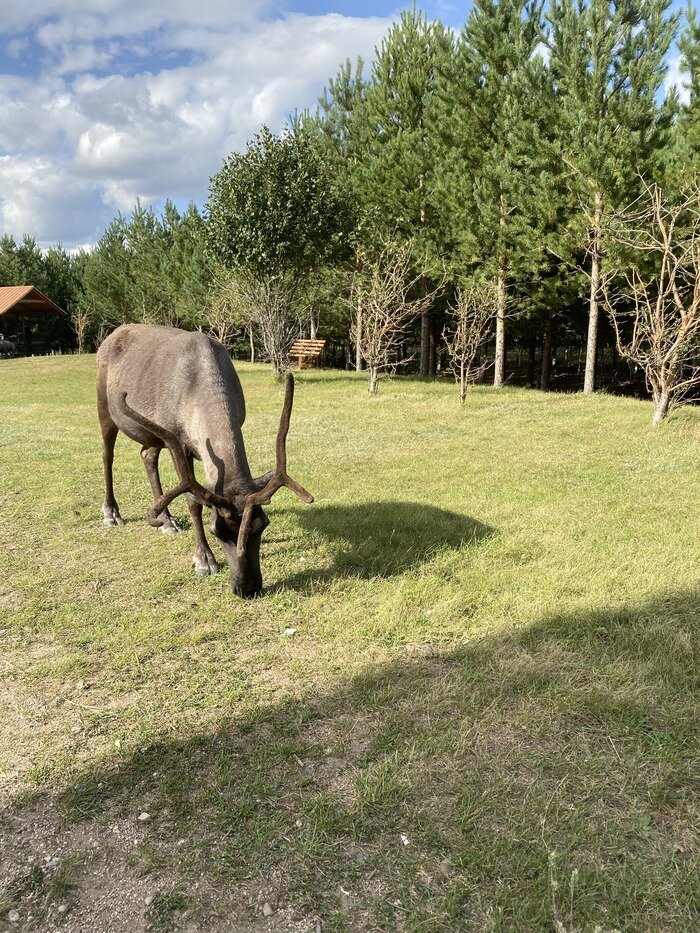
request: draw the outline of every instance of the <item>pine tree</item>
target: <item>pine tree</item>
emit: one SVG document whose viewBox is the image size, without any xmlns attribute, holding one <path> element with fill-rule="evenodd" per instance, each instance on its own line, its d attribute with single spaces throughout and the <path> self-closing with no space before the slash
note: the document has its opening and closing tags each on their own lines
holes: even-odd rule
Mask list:
<svg viewBox="0 0 700 933">
<path fill-rule="evenodd" d="M 626 0 L 622 4 L 605 0 L 553 0 L 549 14 L 551 50 L 550 66 L 559 103 L 560 152 L 572 197 L 581 205 L 579 217 L 590 260 L 589 314 L 584 393 L 594 393 L 598 344 L 599 300 L 603 255 L 603 217 L 607 208 L 619 206 L 634 195 L 636 173 L 650 173 L 667 136 L 670 122 L 668 109 L 656 103 L 666 70 L 665 58 L 676 29 L 676 17 L 668 14 L 670 0 Z"/>
<path fill-rule="evenodd" d="M 87 313 L 99 318 L 99 322 L 102 327 L 115 327 L 119 324 L 138 319 L 133 307 L 131 282 L 132 274 L 130 253 L 127 242 L 127 221 L 120 213 L 111 222 L 86 260 L 81 285 L 79 300 L 81 308 Z"/>
<path fill-rule="evenodd" d="M 364 107 L 368 84 L 363 75 L 364 63 L 359 57 L 354 64 L 348 58 L 342 63 L 336 76 L 330 79 L 319 100 L 316 114 L 304 121 L 304 131 L 315 143 L 322 161 L 336 180 L 336 185 L 343 189 L 343 197 L 352 214 L 352 242 L 348 251 L 348 259 L 355 271 L 357 258 L 355 254 L 361 220 L 367 216 L 367 206 L 363 201 L 361 165 L 366 153 L 368 128 L 364 120 Z M 327 325 L 333 321 L 341 332 L 348 333 L 349 303 L 337 301 L 337 296 L 348 288 L 349 270 L 346 263 L 325 266 L 310 276 L 306 297 L 309 310 L 310 337 L 315 337 L 321 312 Z M 355 368 L 359 370 L 364 367 L 359 344 L 355 345 Z"/>
<path fill-rule="evenodd" d="M 426 273 L 435 268 L 439 252 L 434 193 L 435 142 L 427 119 L 440 67 L 452 54 L 453 38 L 440 22 L 431 22 L 415 9 L 402 14 L 399 22 L 392 26 L 378 51 L 361 116 L 365 129 L 365 154 L 359 168 L 361 179 L 361 203 L 366 206 L 365 245 L 371 254 L 383 240 L 390 238 L 401 244 L 412 241 L 417 262 Z M 421 316 L 420 375 L 427 376 L 434 365 L 431 359 L 431 311 L 426 309 Z M 426 277 L 425 291 L 431 290 Z"/>
<path fill-rule="evenodd" d="M 686 12 L 687 21 L 686 26 L 678 41 L 678 47 L 681 53 L 680 68 L 688 77 L 684 90 L 687 94 L 687 99 L 681 108 L 676 127 L 676 139 L 675 154 L 676 174 L 681 176 L 680 182 L 692 182 L 700 173 L 700 23 L 694 7 L 690 3 Z"/>
<path fill-rule="evenodd" d="M 501 387 L 505 378 L 505 329 L 509 277 L 514 273 L 521 277 L 538 262 L 538 238 L 532 231 L 542 221 L 537 206 L 543 189 L 538 126 L 546 94 L 546 77 L 543 61 L 535 52 L 542 36 L 541 3 L 522 0 L 476 0 L 460 37 L 456 54 L 440 78 L 439 97 L 433 116 L 442 145 L 438 187 L 450 218 L 453 261 L 462 267 L 457 275 L 468 278 L 471 266 L 477 266 L 496 279 L 498 300 L 494 384 Z"/>
</svg>

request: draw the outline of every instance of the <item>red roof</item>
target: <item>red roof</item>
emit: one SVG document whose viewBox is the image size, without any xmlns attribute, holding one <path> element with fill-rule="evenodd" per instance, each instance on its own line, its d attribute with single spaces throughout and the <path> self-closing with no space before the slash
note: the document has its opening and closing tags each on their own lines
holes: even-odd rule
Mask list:
<svg viewBox="0 0 700 933">
<path fill-rule="evenodd" d="M 13 312 L 20 315 L 43 314 L 60 314 L 65 313 L 60 307 L 41 293 L 32 285 L 20 285 L 18 286 L 0 287 L 0 315 Z"/>
</svg>

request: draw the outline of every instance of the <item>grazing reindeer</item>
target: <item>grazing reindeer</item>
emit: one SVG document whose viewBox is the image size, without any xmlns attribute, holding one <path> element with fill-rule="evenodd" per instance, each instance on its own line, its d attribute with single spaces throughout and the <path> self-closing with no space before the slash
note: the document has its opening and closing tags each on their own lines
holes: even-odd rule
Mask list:
<svg viewBox="0 0 700 933">
<path fill-rule="evenodd" d="M 245 419 L 245 403 L 239 378 L 223 345 L 202 333 L 161 326 L 125 324 L 108 336 L 98 350 L 97 405 L 103 440 L 103 457 L 106 493 L 103 511 L 105 526 L 124 524 L 113 491 L 112 467 L 114 446 L 119 429 L 142 446 L 141 453 L 155 501 L 148 513 L 148 523 L 166 533 L 179 531 L 167 508 L 176 497 L 185 494 L 197 538 L 193 566 L 198 576 L 217 572 L 220 568 L 207 542 L 202 521 L 202 505 L 212 507 L 212 531 L 221 543 L 231 572 L 231 587 L 238 596 L 253 597 L 261 593 L 260 548 L 261 534 L 270 522 L 262 508 L 283 485 L 289 487 L 303 502 L 312 503 L 313 497 L 286 474 L 286 440 L 292 408 L 294 381 L 288 373 L 285 398 L 277 439 L 275 471 L 253 479 L 247 460 L 241 429 Z M 164 494 L 158 471 L 158 457 L 164 446 L 169 448 L 180 482 Z M 195 458 L 201 461 L 209 484 L 202 486 L 195 477 L 193 463 Z"/>
</svg>

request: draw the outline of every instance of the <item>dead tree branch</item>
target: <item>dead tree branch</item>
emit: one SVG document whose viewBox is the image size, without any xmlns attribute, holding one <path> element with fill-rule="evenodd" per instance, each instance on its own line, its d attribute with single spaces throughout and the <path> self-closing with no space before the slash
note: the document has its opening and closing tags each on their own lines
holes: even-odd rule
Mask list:
<svg viewBox="0 0 700 933">
<path fill-rule="evenodd" d="M 667 200 L 659 186 L 645 184 L 643 193 L 633 204 L 611 217 L 609 227 L 609 237 L 623 254 L 630 256 L 629 271 L 608 271 L 603 282 L 603 299 L 615 333 L 618 352 L 643 370 L 654 402 L 653 425 L 661 423 L 673 405 L 700 382 L 700 189 L 686 190 L 679 200 Z"/>
<path fill-rule="evenodd" d="M 424 276 L 413 273 L 413 252 L 411 243 L 402 246 L 387 240 L 376 259 L 366 262 L 354 278 L 351 287 L 351 303 L 356 312 L 352 333 L 352 339 L 366 365 L 369 377 L 368 390 L 373 395 L 377 393 L 381 372 L 393 372 L 400 366 L 409 362 L 412 357 L 402 357 L 401 352 L 406 333 L 413 321 L 432 305 L 438 290 L 427 291 L 424 286 Z M 361 319 L 361 326 L 356 325 Z"/>
<path fill-rule="evenodd" d="M 495 284 L 472 281 L 458 290 L 455 303 L 449 306 L 449 313 L 454 323 L 452 330 L 444 329 L 442 337 L 447 349 L 451 368 L 458 386 L 460 401 L 464 404 L 468 385 L 480 378 L 488 367 L 488 362 L 479 362 L 483 349 L 491 336 L 498 309 L 498 296 Z"/>
</svg>

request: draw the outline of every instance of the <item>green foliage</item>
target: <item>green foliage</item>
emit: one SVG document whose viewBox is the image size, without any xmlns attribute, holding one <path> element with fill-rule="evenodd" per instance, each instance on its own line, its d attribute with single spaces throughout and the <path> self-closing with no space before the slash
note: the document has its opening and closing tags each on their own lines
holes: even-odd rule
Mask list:
<svg viewBox="0 0 700 933">
<path fill-rule="evenodd" d="M 697 180 L 700 170 L 700 23 L 694 7 L 689 3 L 686 15 L 687 19 L 686 28 L 679 37 L 678 46 L 681 53 L 680 69 L 689 76 L 684 88 L 688 94 L 688 101 L 681 107 L 677 123 L 672 157 L 673 165 L 673 178 L 676 187 Z"/>
<path fill-rule="evenodd" d="M 453 53 L 453 37 L 439 21 L 432 22 L 414 8 L 403 12 L 399 22 L 392 26 L 377 52 L 370 85 L 357 112 L 362 129 L 359 135 L 363 142 L 362 161 L 358 169 L 360 180 L 360 202 L 364 220 L 363 236 L 365 248 L 381 252 L 381 245 L 388 237 L 399 243 L 411 240 L 423 267 L 437 264 L 441 252 L 439 238 L 440 217 L 435 197 L 435 166 L 434 137 L 430 122 L 430 112 L 437 87 L 438 75 Z"/>
<path fill-rule="evenodd" d="M 0 239 L 0 282 L 29 278 L 59 302 L 90 318 L 90 338 L 123 321 L 152 321 L 208 329 L 242 352 L 243 327 L 255 322 L 256 339 L 268 344 L 260 329 L 261 317 L 277 316 L 277 334 L 310 329 L 321 319 L 324 333 L 347 345 L 350 317 L 344 299 L 354 272 L 378 254 L 385 239 L 413 243 L 414 273 L 427 291 L 444 282 L 444 296 L 422 317 L 420 371 L 428 373 L 428 344 L 438 342 L 446 305 L 463 281 L 475 274 L 497 277 L 502 298 L 497 355 L 502 361 L 506 310 L 514 319 L 508 324 L 511 351 L 551 344 L 556 329 L 562 346 L 579 349 L 585 325 L 584 282 L 606 263 L 601 216 L 637 197 L 640 175 L 677 189 L 700 172 L 700 23 L 691 5 L 679 44 L 690 99 L 682 106 L 674 89 L 663 95 L 666 59 L 679 22 L 666 0 L 476 0 L 459 34 L 414 7 L 389 28 L 368 71 L 361 60 L 343 62 L 324 90 L 315 113 L 295 116 L 290 129 L 276 136 L 264 126 L 243 152 L 231 154 L 212 178 L 205 216 L 192 205 L 181 213 L 168 201 L 161 215 L 138 202 L 129 217 L 117 215 L 92 251 L 69 256 L 59 246 L 43 254 L 34 240 Z M 407 333 L 408 352 L 418 349 L 418 323 Z M 612 341 L 601 321 L 602 340 Z"/>
<path fill-rule="evenodd" d="M 436 138 L 440 140 L 439 203 L 446 209 L 451 265 L 458 280 L 477 265 L 493 274 L 503 260 L 520 277 L 537 265 L 541 250 L 541 230 L 546 213 L 541 210 L 540 200 L 549 187 L 542 150 L 540 120 L 548 110 L 546 72 L 542 57 L 534 53 L 542 38 L 541 5 L 517 0 L 476 0 L 453 54 L 440 76 L 439 94 L 432 114 Z"/>
<path fill-rule="evenodd" d="M 32 285 L 69 314 L 78 299 L 82 267 L 80 256 L 71 256 L 59 243 L 43 252 L 33 237 L 25 235 L 19 243 L 10 234 L 0 237 L 0 286 Z M 73 340 L 69 318 L 63 315 L 36 319 L 24 318 L 17 321 L 17 331 L 7 318 L 0 325 L 0 331 L 17 343 L 21 352 L 38 351 L 59 347 L 66 349 L 72 346 Z"/>
<path fill-rule="evenodd" d="M 242 271 L 261 281 L 286 273 L 298 276 L 347 254 L 349 237 L 352 231 L 352 220 L 348 205 L 321 159 L 311 137 L 301 129 L 276 136 L 264 126 L 248 145 L 245 153 L 232 153 L 212 178 L 207 209 L 209 243 L 216 259 L 230 269 Z"/>
<path fill-rule="evenodd" d="M 120 214 L 113 220 L 92 251 L 82 256 L 80 307 L 92 320 L 94 328 L 111 328 L 128 321 L 140 321 L 196 327 L 206 322 L 211 296 L 213 269 L 206 251 L 204 219 L 192 203 L 182 215 L 169 200 L 161 216 L 137 202 L 129 219 Z"/>
<path fill-rule="evenodd" d="M 658 95 L 667 70 L 666 57 L 677 27 L 677 15 L 668 13 L 671 0 L 631 0 L 619 4 L 604 0 L 552 0 L 549 13 L 551 55 L 550 66 L 558 110 L 558 143 L 566 177 L 572 193 L 585 207 L 579 218 L 586 225 L 586 213 L 593 213 L 592 203 L 598 194 L 605 204 L 619 205 L 639 191 L 636 175 L 654 173 L 661 148 L 667 144 L 673 108 L 658 102 Z"/>
</svg>

